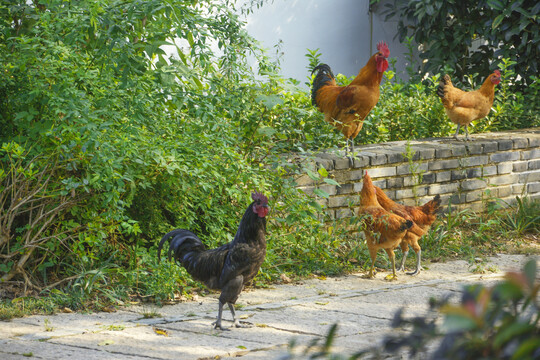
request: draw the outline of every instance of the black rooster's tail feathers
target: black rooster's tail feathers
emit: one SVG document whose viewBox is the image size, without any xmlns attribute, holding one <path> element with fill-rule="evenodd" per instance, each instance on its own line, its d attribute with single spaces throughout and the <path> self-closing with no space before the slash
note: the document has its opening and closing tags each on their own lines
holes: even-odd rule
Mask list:
<svg viewBox="0 0 540 360">
<path fill-rule="evenodd" d="M 311 95 L 312 105 L 317 106 L 316 100 L 316 96 L 319 89 L 324 86 L 329 82 L 333 81 L 335 77 L 329 65 L 325 64 L 320 64 L 313 69 L 311 74 L 317 71 L 317 73 L 313 82 Z"/>
<path fill-rule="evenodd" d="M 184 256 L 189 253 L 196 252 L 201 252 L 206 249 L 201 240 L 191 231 L 182 229 L 177 229 L 171 231 L 163 236 L 158 246 L 158 259 L 161 259 L 161 251 L 165 242 L 169 240 L 168 260 L 172 257 L 176 260 L 183 264 L 184 262 Z"/>
</svg>

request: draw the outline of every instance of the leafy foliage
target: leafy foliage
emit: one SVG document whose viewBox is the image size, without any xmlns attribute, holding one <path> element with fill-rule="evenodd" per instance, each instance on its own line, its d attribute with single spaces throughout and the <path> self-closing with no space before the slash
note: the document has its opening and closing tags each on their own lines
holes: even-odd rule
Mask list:
<svg viewBox="0 0 540 360">
<path fill-rule="evenodd" d="M 434 339 L 441 338 L 440 344 L 433 354 L 433 358 L 459 358 L 466 359 L 489 358 L 508 359 L 537 358 L 540 354 L 540 305 L 537 300 L 540 286 L 535 279 L 537 270 L 535 260 L 529 260 L 521 273 L 508 273 L 505 280 L 490 289 L 480 285 L 466 287 L 459 305 L 449 304 L 449 298 L 432 301 L 430 304 L 434 310 L 438 310 L 444 317 L 443 326 L 438 325 L 436 318 L 422 317 L 408 319 L 402 318 L 402 312 L 396 313 L 392 326 L 409 328 L 411 332 L 405 336 L 395 336 L 385 340 L 385 351 L 397 352 L 404 348 L 409 348 L 412 356 L 426 349 L 426 345 Z"/>
<path fill-rule="evenodd" d="M 2 223 L 1 266 L 13 282 L 24 280 L 25 286 L 39 291 L 68 286 L 64 293 L 81 300 L 99 294 L 106 298 L 125 298 L 128 288 L 158 298 L 174 297 L 174 288 L 189 293 L 193 282 L 187 277 L 164 272 L 155 264 L 155 240 L 172 227 L 186 227 L 200 234 L 210 248 L 232 239 L 250 192 L 255 188 L 268 194 L 272 204 L 267 278 L 278 277 L 282 267 L 280 236 L 293 227 L 314 245 L 319 244 L 318 232 L 324 225 L 319 216 L 321 208 L 313 199 L 295 189 L 294 175 L 304 170 L 281 156 L 282 152 L 328 145 L 337 138 L 331 131 L 319 130 L 317 121 L 310 121 L 318 113 L 309 105 L 307 93 L 298 90 L 297 82 L 284 80 L 276 75 L 277 65 L 266 57 L 245 31 L 231 1 L 91 1 L 69 2 L 54 0 L 32 3 L 24 1 L 0 1 L 0 71 L 7 81 L 0 84 L 0 143 L 4 144 L 1 161 L 2 211 L 18 205 L 12 189 L 14 176 L 27 177 L 27 190 L 49 204 L 65 199 L 76 206 L 62 206 L 38 243 L 25 240 L 23 207 L 17 207 L 19 213 L 8 211 L 10 218 Z M 342 267 L 327 254 L 303 267 L 306 274 L 315 266 L 336 270 Z M 257 70 L 250 68 L 248 55 L 257 59 Z M 294 209 L 296 222 L 292 225 L 287 209 Z M 48 188 L 42 187 L 39 179 L 47 179 Z M 303 239 L 293 239 L 298 248 Z M 17 267 L 14 260 L 25 258 Z M 288 221 L 291 228 L 279 226 Z"/>
<path fill-rule="evenodd" d="M 443 71 L 447 73 L 452 71 L 460 81 L 464 81 L 467 74 L 480 74 L 486 76 L 499 65 L 503 58 L 512 59 L 515 63 L 514 71 L 522 76 L 517 82 L 522 87 L 533 82 L 540 68 L 540 28 L 539 24 L 540 6 L 537 2 L 525 0 L 490 0 L 461 2 L 438 0 L 415 0 L 411 1 L 396 0 L 385 4 L 387 18 L 398 18 L 398 36 L 402 43 L 411 34 L 416 43 L 422 46 L 420 56 L 423 60 L 421 72 L 439 73 Z M 373 4 L 380 0 L 372 0 Z"/>
<path fill-rule="evenodd" d="M 304 276 L 312 273 L 331 274 L 346 271 L 367 255 L 351 230 L 357 224 L 329 220 L 319 202 L 328 195 L 320 186 L 311 197 L 296 188 L 295 178 L 306 173 L 325 184 L 333 183 L 323 168 L 313 168 L 306 152 L 338 147 L 343 139 L 310 103 L 309 93 L 299 86 L 299 81 L 278 77 L 279 64 L 266 56 L 244 29 L 233 1 L 204 0 L 78 1 L 47 0 L 30 2 L 0 0 L 0 102 L 0 266 L 3 288 L 13 287 L 8 296 L 18 299 L 14 304 L 50 311 L 52 303 L 19 297 L 20 293 L 47 293 L 56 305 L 75 309 L 91 304 L 96 308 L 119 304 L 133 296 L 161 301 L 192 293 L 201 287 L 174 264 L 157 264 L 155 246 L 161 235 L 175 226 L 195 230 L 210 248 L 231 240 L 252 190 L 257 189 L 270 196 L 272 210 L 268 227 L 268 254 L 257 282 L 277 279 L 283 272 Z M 441 127 L 442 104 L 432 94 L 437 78 L 426 84 L 404 84 L 394 78 L 383 85 L 383 97 L 365 127 L 364 143 L 450 134 L 448 123 Z M 482 128 L 492 130 L 508 125 L 504 119 L 518 119 L 511 126 L 526 126 L 537 119 L 528 106 L 530 97 L 539 95 L 537 82 L 521 95 L 506 90 L 497 101 L 499 117 Z M 283 153 L 299 152 L 308 159 L 299 165 Z M 307 57 L 311 66 L 319 61 L 316 50 Z M 255 0 L 242 11 L 249 12 L 262 2 Z M 340 74 L 337 81 L 344 84 L 351 80 Z"/>
</svg>

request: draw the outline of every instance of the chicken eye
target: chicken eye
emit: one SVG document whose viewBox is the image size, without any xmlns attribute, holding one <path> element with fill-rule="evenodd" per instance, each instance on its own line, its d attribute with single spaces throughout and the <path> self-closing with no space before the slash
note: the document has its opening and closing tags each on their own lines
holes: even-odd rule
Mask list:
<svg viewBox="0 0 540 360">
<path fill-rule="evenodd" d="M 353 114 L 357 111 L 353 109 L 348 111 L 347 110 L 346 114 Z"/>
</svg>

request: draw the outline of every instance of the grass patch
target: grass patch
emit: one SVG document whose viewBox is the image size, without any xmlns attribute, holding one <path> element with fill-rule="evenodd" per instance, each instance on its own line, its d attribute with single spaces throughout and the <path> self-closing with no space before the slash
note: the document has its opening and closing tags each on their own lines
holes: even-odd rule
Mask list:
<svg viewBox="0 0 540 360">
<path fill-rule="evenodd" d="M 468 209 L 441 214 L 429 232 L 421 241 L 423 264 L 456 259 L 468 260 L 472 271 L 482 273 L 494 272 L 498 270 L 485 265 L 486 258 L 497 253 L 522 254 L 540 254 L 540 206 L 538 202 L 525 198 L 518 198 L 511 204 L 495 200 L 486 203 L 487 209 L 486 213 L 476 213 Z M 107 273 L 103 271 L 85 272 L 62 291 L 52 290 L 42 296 L 22 297 L 0 300 L 0 321 L 35 314 L 53 314 L 63 308 L 99 311 L 111 306 L 120 306 L 134 293 L 148 295 L 158 304 L 182 296 L 189 299 L 194 294 L 205 295 L 208 291 L 202 284 L 192 280 L 185 270 L 172 263 L 164 262 L 157 264 L 153 253 L 142 256 L 149 264 L 133 271 L 118 269 Z M 296 279 L 312 277 L 323 278 L 327 276 L 344 274 L 361 270 L 367 270 L 370 265 L 370 257 L 361 235 L 354 232 L 355 220 L 351 219 L 319 230 L 324 232 L 305 243 L 296 242 L 293 233 L 282 240 L 281 246 L 269 249 L 267 258 L 254 286 L 265 287 L 280 281 L 281 273 Z M 378 256 L 376 266 L 385 269 L 389 268 L 390 264 L 386 256 Z M 144 311 L 141 316 L 149 318 L 162 316 L 154 311 Z M 92 281 L 88 274 L 102 274 L 99 281 Z M 414 266 L 415 258 L 409 255 L 407 266 Z M 236 308 L 241 309 L 243 305 L 237 304 Z M 396 251 L 399 260 L 400 251 Z"/>
</svg>

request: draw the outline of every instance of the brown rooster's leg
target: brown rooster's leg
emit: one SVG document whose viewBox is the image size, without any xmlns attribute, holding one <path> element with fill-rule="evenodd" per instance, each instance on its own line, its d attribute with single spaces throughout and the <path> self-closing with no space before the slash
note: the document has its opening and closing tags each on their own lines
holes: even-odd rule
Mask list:
<svg viewBox="0 0 540 360">
<path fill-rule="evenodd" d="M 468 127 L 466 124 L 465 129 L 466 136 L 465 139 L 466 141 L 470 141 L 469 133 L 468 131 Z"/>
<path fill-rule="evenodd" d="M 421 249 L 419 249 L 416 253 L 417 259 L 416 264 L 416 268 L 414 272 L 407 273 L 407 275 L 415 276 L 419 274 L 421 269 L 422 269 L 421 264 Z"/>
<path fill-rule="evenodd" d="M 371 265 L 370 269 L 369 274 L 363 276 L 364 278 L 368 278 L 370 279 L 374 278 L 374 266 L 376 258 L 377 252 L 377 250 L 375 249 L 371 249 L 370 247 L 369 251 L 371 259 Z M 369 238 L 368 241 L 370 241 Z"/>
<path fill-rule="evenodd" d="M 396 270 L 395 263 L 395 256 L 393 250 L 394 249 L 385 249 L 390 259 L 392 266 L 392 271 L 393 273 L 386 276 L 385 279 L 388 280 L 397 280 Z"/>
<path fill-rule="evenodd" d="M 228 303 L 229 308 L 231 312 L 233 319 L 233 327 L 240 328 L 245 328 L 252 327 L 252 325 L 250 324 L 241 324 L 239 320 L 236 317 L 234 306 L 232 303 Z"/>
<path fill-rule="evenodd" d="M 457 128 L 455 133 L 453 137 L 457 140 L 459 140 L 458 137 L 459 132 L 460 128 L 460 126 L 461 125 L 457 124 Z"/>
<path fill-rule="evenodd" d="M 405 264 L 407 256 L 409 251 L 407 247 L 407 250 L 403 251 L 402 253 L 402 257 L 399 268 L 398 267 L 396 271 L 405 271 Z"/>
</svg>

